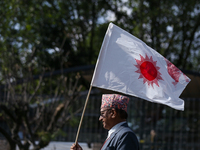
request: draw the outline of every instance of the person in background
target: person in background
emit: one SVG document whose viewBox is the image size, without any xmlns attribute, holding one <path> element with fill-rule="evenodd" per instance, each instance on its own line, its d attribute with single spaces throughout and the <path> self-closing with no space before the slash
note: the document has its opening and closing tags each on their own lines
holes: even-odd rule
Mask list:
<svg viewBox="0 0 200 150">
<path fill-rule="evenodd" d="M 104 128 L 108 130 L 108 135 L 101 149 L 102 150 L 139 150 L 139 143 L 137 138 L 135 134 L 132 130 L 132 129 L 128 127 L 128 125 L 126 121 L 128 116 L 127 111 L 127 107 L 129 100 L 129 98 L 125 96 L 117 94 L 103 94 L 102 97 L 102 101 L 100 110 L 100 114 L 99 121 L 102 121 L 103 125 Z M 74 143 L 71 147 L 71 149 L 69 150 L 82 150 L 82 148 L 78 143 Z"/>
</svg>

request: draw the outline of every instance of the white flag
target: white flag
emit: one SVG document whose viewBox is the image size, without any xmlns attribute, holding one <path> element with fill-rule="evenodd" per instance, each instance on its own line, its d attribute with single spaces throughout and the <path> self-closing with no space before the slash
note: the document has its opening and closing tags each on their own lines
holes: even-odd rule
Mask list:
<svg viewBox="0 0 200 150">
<path fill-rule="evenodd" d="M 98 58 L 92 80 L 91 82 L 91 86 L 102 88 L 119 92 L 133 96 L 139 97 L 146 100 L 153 102 L 160 103 L 167 105 L 175 109 L 184 110 L 184 101 L 179 98 L 180 95 L 186 86 L 191 80 L 169 61 L 153 49 L 146 45 L 144 42 L 120 28 L 112 23 L 110 23 L 107 30 Z"/>
</svg>

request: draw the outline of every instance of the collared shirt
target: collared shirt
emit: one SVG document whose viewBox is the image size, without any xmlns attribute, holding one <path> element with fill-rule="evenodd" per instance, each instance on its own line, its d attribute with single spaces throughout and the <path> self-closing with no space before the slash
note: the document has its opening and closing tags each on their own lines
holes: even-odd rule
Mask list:
<svg viewBox="0 0 200 150">
<path fill-rule="evenodd" d="M 122 124 L 126 123 L 126 121 L 122 121 L 124 122 L 121 122 L 112 127 L 108 132 L 107 140 L 109 138 L 111 134 L 117 130 Z"/>
</svg>

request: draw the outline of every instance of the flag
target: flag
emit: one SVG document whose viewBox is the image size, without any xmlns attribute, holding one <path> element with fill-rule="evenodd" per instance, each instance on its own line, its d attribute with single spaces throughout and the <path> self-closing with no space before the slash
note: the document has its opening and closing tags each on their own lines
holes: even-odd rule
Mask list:
<svg viewBox="0 0 200 150">
<path fill-rule="evenodd" d="M 171 107 L 178 110 L 184 110 L 184 101 L 181 99 L 179 97 L 186 86 L 191 80 L 184 74 L 174 65 L 155 50 L 148 46 L 142 41 L 124 30 L 120 28 L 112 23 L 109 24 L 109 25 L 103 41 L 97 61 L 92 80 L 91 82 L 91 86 L 106 89 L 123 93 L 129 95 L 141 98 L 149 101 L 163 104 Z"/>
</svg>

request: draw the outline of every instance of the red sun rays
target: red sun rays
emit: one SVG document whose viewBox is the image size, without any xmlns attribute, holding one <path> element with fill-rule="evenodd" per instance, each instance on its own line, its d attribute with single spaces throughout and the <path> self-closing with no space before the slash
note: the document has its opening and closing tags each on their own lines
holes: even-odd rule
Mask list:
<svg viewBox="0 0 200 150">
<path fill-rule="evenodd" d="M 139 78 L 137 79 L 143 78 L 143 84 L 147 82 L 150 87 L 150 84 L 153 88 L 153 83 L 155 83 L 159 88 L 158 80 L 163 80 L 161 76 L 161 74 L 158 70 L 160 69 L 160 67 L 156 66 L 156 62 L 158 61 L 153 61 L 152 55 L 150 58 L 146 55 L 145 59 L 144 57 L 140 55 L 141 60 L 139 60 L 135 59 L 137 63 L 137 65 L 134 65 L 139 69 L 136 71 L 134 71 L 140 74 Z"/>
</svg>

